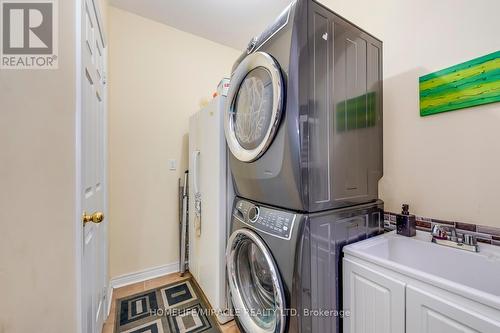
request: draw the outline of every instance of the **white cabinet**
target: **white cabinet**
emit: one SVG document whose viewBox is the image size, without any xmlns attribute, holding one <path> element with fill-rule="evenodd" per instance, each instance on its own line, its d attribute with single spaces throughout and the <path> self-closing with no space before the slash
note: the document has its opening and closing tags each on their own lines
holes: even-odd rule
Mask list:
<svg viewBox="0 0 500 333">
<path fill-rule="evenodd" d="M 500 311 L 473 300 L 421 281 L 352 256 L 347 255 L 343 260 L 343 310 L 350 314 L 343 319 L 343 333 L 470 333 L 474 332 L 489 333 L 500 333 Z"/>
<path fill-rule="evenodd" d="M 451 294 L 445 296 L 434 293 L 430 288 L 422 287 L 416 287 L 409 285 L 406 289 L 406 294 L 407 328 L 406 333 L 466 333 L 473 332 L 496 333 L 500 332 L 500 322 L 497 320 L 492 320 L 483 314 L 479 313 L 474 305 L 465 304 Z"/>
<path fill-rule="evenodd" d="M 405 318 L 405 283 L 396 279 L 381 274 L 374 270 L 365 267 L 347 259 L 344 259 L 344 310 L 349 312 L 349 317 L 344 317 L 344 332 L 359 333 L 379 333 L 404 332 Z"/>
</svg>

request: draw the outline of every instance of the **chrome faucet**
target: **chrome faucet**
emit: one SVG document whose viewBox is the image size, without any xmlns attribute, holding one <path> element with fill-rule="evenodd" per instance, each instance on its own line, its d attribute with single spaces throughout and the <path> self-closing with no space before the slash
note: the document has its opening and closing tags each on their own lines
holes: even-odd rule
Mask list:
<svg viewBox="0 0 500 333">
<path fill-rule="evenodd" d="M 437 244 L 465 250 L 473 252 L 479 252 L 479 247 L 475 236 L 468 234 L 457 234 L 455 227 L 444 225 L 439 224 L 435 224 L 432 228 L 431 235 L 432 233 L 432 242 Z"/>
</svg>

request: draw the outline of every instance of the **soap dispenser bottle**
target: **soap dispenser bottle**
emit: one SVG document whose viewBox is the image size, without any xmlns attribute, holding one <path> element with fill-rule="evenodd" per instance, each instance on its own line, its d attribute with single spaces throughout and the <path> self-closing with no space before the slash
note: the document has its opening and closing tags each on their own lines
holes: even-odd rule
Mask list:
<svg viewBox="0 0 500 333">
<path fill-rule="evenodd" d="M 396 218 L 396 224 L 397 234 L 402 235 L 408 237 L 412 237 L 416 235 L 416 220 L 415 216 L 409 213 L 409 204 L 402 204 L 402 210 L 401 214 L 398 214 Z"/>
</svg>

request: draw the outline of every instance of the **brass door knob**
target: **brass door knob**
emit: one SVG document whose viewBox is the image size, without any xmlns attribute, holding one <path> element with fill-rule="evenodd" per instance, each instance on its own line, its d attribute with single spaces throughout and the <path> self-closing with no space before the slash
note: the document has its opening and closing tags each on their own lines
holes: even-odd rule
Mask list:
<svg viewBox="0 0 500 333">
<path fill-rule="evenodd" d="M 83 225 L 84 224 L 91 222 L 98 224 L 102 222 L 104 219 L 104 214 L 101 212 L 96 212 L 90 215 L 85 212 L 84 212 L 82 216 Z"/>
</svg>

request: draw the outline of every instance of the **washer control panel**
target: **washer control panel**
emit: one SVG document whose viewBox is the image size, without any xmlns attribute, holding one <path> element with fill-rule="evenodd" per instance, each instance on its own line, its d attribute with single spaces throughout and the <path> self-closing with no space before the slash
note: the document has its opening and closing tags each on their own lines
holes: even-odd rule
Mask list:
<svg viewBox="0 0 500 333">
<path fill-rule="evenodd" d="M 242 222 L 252 227 L 253 228 L 268 234 L 281 238 L 290 240 L 295 218 L 295 214 L 292 213 L 260 206 L 244 200 L 238 200 L 232 214 Z"/>
</svg>

